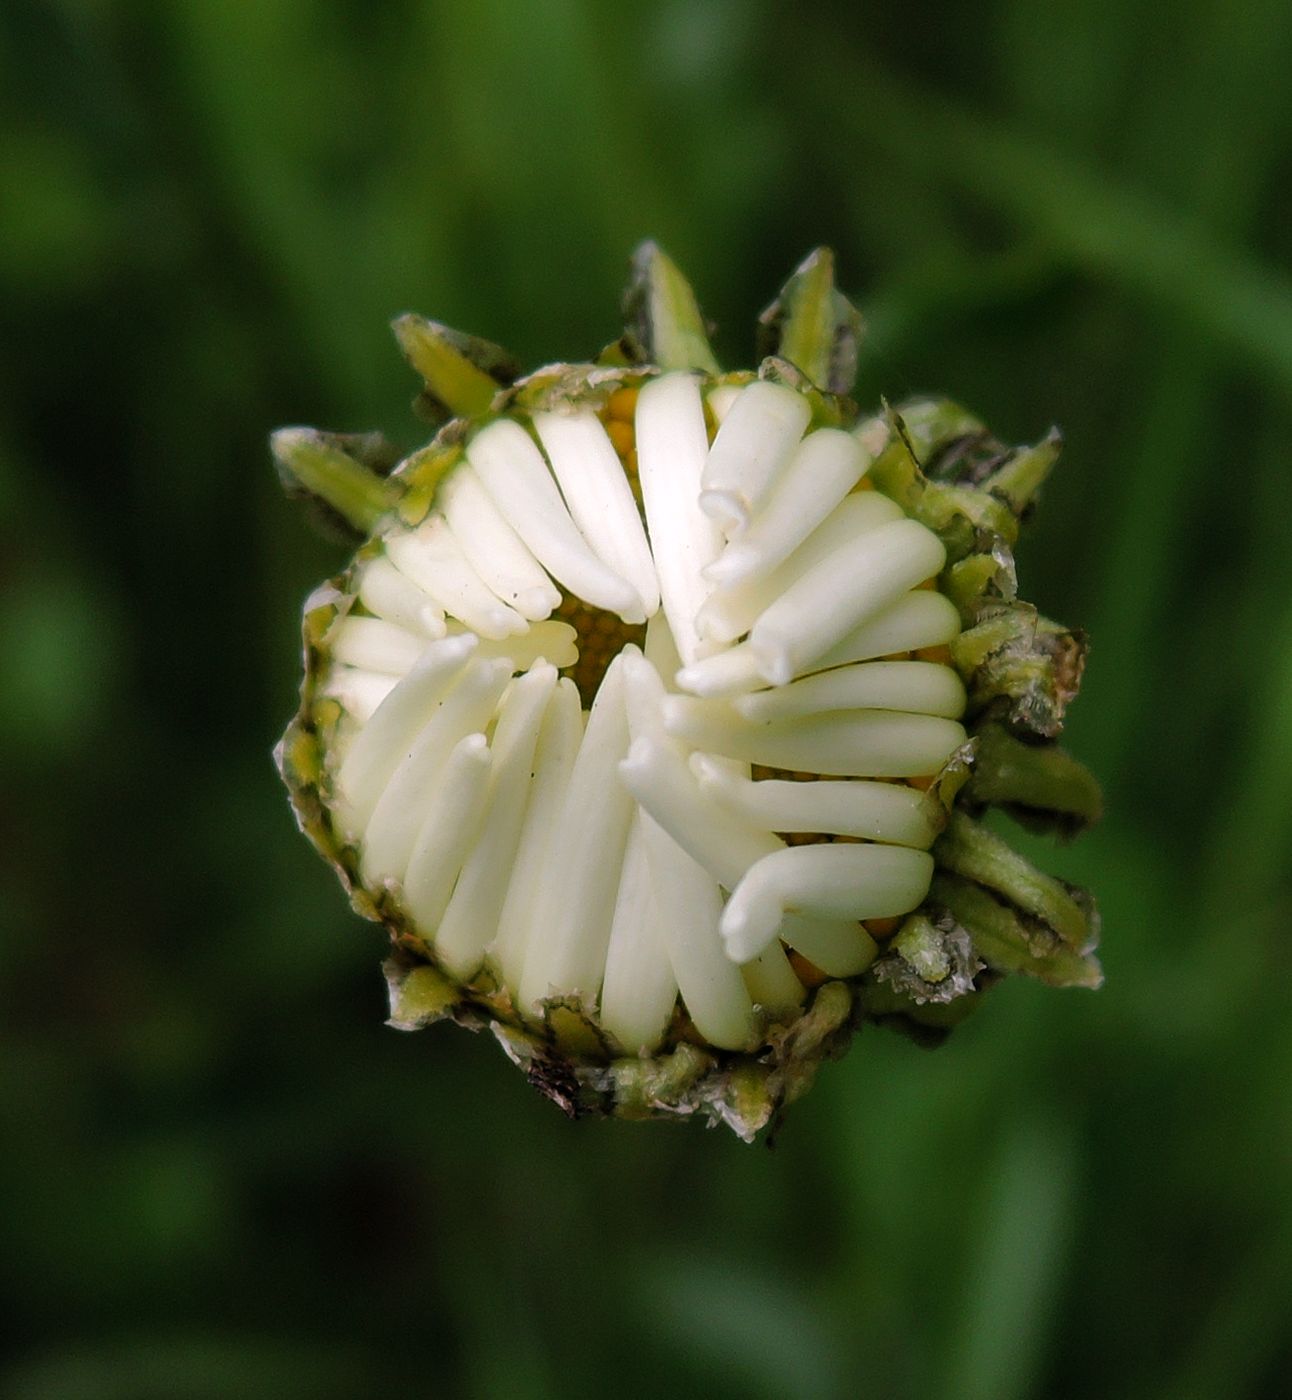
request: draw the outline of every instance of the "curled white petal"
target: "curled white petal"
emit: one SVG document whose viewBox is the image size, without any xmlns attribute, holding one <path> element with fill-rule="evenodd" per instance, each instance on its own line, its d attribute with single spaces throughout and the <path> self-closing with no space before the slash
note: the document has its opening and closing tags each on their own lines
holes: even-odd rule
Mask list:
<svg viewBox="0 0 1292 1400">
<path fill-rule="evenodd" d="M 718 554 L 722 541 L 716 526 L 698 507 L 700 477 L 708 447 L 699 387 L 693 375 L 676 372 L 651 381 L 640 390 L 635 417 L 639 478 L 662 604 L 677 649 L 684 664 L 694 660 L 701 651 L 694 621 L 710 589 L 702 571 Z"/>
<path fill-rule="evenodd" d="M 751 581 L 715 587 L 704 602 L 695 622 L 701 636 L 714 643 L 727 644 L 747 632 L 759 616 L 815 565 L 839 549 L 858 544 L 864 536 L 883 525 L 905 519 L 900 507 L 888 498 L 870 490 L 849 494 L 787 559 L 766 576 Z"/>
<path fill-rule="evenodd" d="M 608 568 L 597 556 L 571 518 L 539 448 L 517 422 L 500 418 L 475 435 L 467 445 L 467 456 L 497 508 L 547 571 L 586 603 L 613 612 L 632 624 L 644 621 L 645 612 L 633 585 Z"/>
<path fill-rule="evenodd" d="M 427 645 L 425 634 L 411 632 L 393 623 L 376 618 L 348 616 L 336 622 L 328 634 L 327 643 L 335 661 L 361 669 L 402 677 L 415 664 Z"/>
<path fill-rule="evenodd" d="M 959 718 L 964 712 L 966 697 L 963 682 L 951 668 L 937 663 L 918 661 L 874 661 L 822 672 L 782 687 L 736 697 L 733 703 L 738 712 L 751 721 L 764 721 L 836 710 L 860 708 L 880 708 Z"/>
<path fill-rule="evenodd" d="M 377 617 L 413 632 L 432 638 L 442 637 L 445 633 L 444 613 L 424 591 L 405 575 L 385 556 L 378 556 L 364 565 L 360 574 L 358 596 L 366 608 Z"/>
<path fill-rule="evenodd" d="M 571 624 L 552 619 L 531 623 L 524 633 L 497 641 L 481 640 L 477 653 L 479 659 L 507 658 L 515 671 L 526 670 L 541 660 L 559 668 L 572 667 L 578 660 L 577 631 Z M 449 635 L 471 635 L 460 631 L 457 625 L 450 623 Z"/>
<path fill-rule="evenodd" d="M 774 1017 L 790 1016 L 800 1008 L 806 996 L 806 988 L 795 972 L 783 950 L 775 941 L 758 955 L 741 966 L 741 972 L 747 991 L 755 1004 Z"/>
<path fill-rule="evenodd" d="M 439 487 L 438 498 L 446 518 L 470 565 L 493 594 L 529 621 L 544 620 L 561 601 L 561 595 L 522 540 L 500 512 L 469 463 L 462 462 L 448 474 Z"/>
<path fill-rule="evenodd" d="M 811 410 L 805 397 L 783 385 L 759 380 L 745 387 L 727 411 L 703 468 L 699 506 L 727 536 L 743 530 L 790 456 L 806 428 Z"/>
<path fill-rule="evenodd" d="M 751 780 L 733 775 L 723 763 L 708 754 L 692 753 L 689 763 L 704 793 L 751 825 L 785 833 L 820 832 L 927 849 L 942 829 L 945 819 L 942 807 L 930 796 L 906 785 L 853 779 L 804 782 L 776 779 Z"/>
<path fill-rule="evenodd" d="M 749 722 L 727 702 L 669 694 L 662 703 L 667 732 L 699 749 L 767 767 L 845 777 L 909 777 L 933 775 L 967 737 L 960 723 L 939 717 L 878 710 L 826 713 L 764 723 Z"/>
<path fill-rule="evenodd" d="M 588 409 L 566 412 L 542 412 L 534 414 L 534 424 L 573 519 L 604 564 L 636 588 L 645 617 L 653 616 L 660 604 L 658 579 L 643 525 L 617 453 L 599 418 Z"/>
<path fill-rule="evenodd" d="M 785 913 L 778 931 L 778 937 L 805 957 L 823 972 L 832 977 L 847 977 L 859 975 L 873 963 L 878 953 L 877 943 L 856 920 L 815 917 L 797 913 Z"/>
<path fill-rule="evenodd" d="M 755 955 L 777 937 L 788 912 L 832 919 L 858 920 L 903 915 L 916 907 L 927 894 L 934 865 L 930 854 L 893 846 L 848 844 L 821 844 L 785 848 L 754 864 L 726 902 L 720 921 L 720 931 L 729 956 L 740 963 Z"/>
<path fill-rule="evenodd" d="M 659 925 L 685 1007 L 700 1034 L 711 1044 L 726 1049 L 746 1049 L 754 1037 L 753 1005 L 739 969 L 726 957 L 717 930 L 723 902 L 716 880 L 647 815 L 642 822 Z"/>
<path fill-rule="evenodd" d="M 419 834 L 428 797 L 436 790 L 437 776 L 454 745 L 464 734 L 485 730 L 511 673 L 506 661 L 489 662 L 471 661 L 410 745 L 378 799 L 362 836 L 360 868 L 365 884 L 371 888 L 403 880 L 415 840 Z"/>
<path fill-rule="evenodd" d="M 786 559 L 819 526 L 856 485 L 869 465 L 869 459 L 854 436 L 837 429 L 825 428 L 806 436 L 744 530 L 705 571 L 712 583 L 736 584 L 765 576 Z"/>
<path fill-rule="evenodd" d="M 583 718 L 575 685 L 568 677 L 559 680 L 544 715 L 533 759 L 533 775 L 516 852 L 506 876 L 506 891 L 491 952 L 506 985 L 514 990 L 518 987 L 528 949 L 537 932 L 538 896 L 546 869 L 559 858 L 555 846 L 558 818 L 583 734 Z"/>
<path fill-rule="evenodd" d="M 506 875 L 515 859 L 527 802 L 531 792 L 535 752 L 543 717 L 557 682 L 556 668 L 543 662 L 510 685 L 500 705 L 492 742 L 493 760 L 487 811 L 436 932 L 436 949 L 443 963 L 459 978 L 468 978 L 480 967 L 486 947 L 496 934 L 507 890 Z"/>
<path fill-rule="evenodd" d="M 487 800 L 492 756 L 483 733 L 475 732 L 460 739 L 450 752 L 430 794 L 422 806 L 422 824 L 414 842 L 402 888 L 402 900 L 418 927 L 429 936 L 437 929 L 458 876 L 483 819 Z"/>
<path fill-rule="evenodd" d="M 842 639 L 848 632 L 943 567 L 946 549 L 933 533 L 914 520 L 905 519 L 882 526 L 868 535 L 858 547 L 837 550 L 804 574 L 755 621 L 749 640 L 767 681 L 782 685 Z"/>
<path fill-rule="evenodd" d="M 649 1053 L 657 1049 L 668 1026 L 678 995 L 678 983 L 663 937 L 647 853 L 642 814 L 638 811 L 630 829 L 613 913 L 599 1013 L 600 1024 L 630 1053 Z"/>
<path fill-rule="evenodd" d="M 537 889 L 535 935 L 529 942 L 519 992 L 521 1005 L 536 1012 L 546 998 L 577 994 L 590 1009 L 600 991 L 618 880 L 634 804 L 616 777 L 616 769 L 629 744 L 621 660 L 617 659 L 608 668 L 590 712 L 587 727 L 566 788 L 554 835 L 554 859 L 543 872 Z"/>
<path fill-rule="evenodd" d="M 809 665 L 808 670 L 820 670 L 947 643 L 960 633 L 960 619 L 956 608 L 946 596 L 935 591 L 920 589 L 905 594 L 873 617 L 859 624 Z"/>
<path fill-rule="evenodd" d="M 526 626 L 525 619 L 493 593 L 471 566 L 443 515 L 434 511 L 414 531 L 391 535 L 387 541 L 387 554 L 397 568 L 427 592 L 442 609 L 485 638 L 498 639 L 523 632 Z"/>
<path fill-rule="evenodd" d="M 442 702 L 446 692 L 462 671 L 478 644 L 473 636 L 466 635 L 433 642 L 425 648 L 413 669 L 400 679 L 352 742 L 341 765 L 336 782 L 340 813 L 351 839 L 357 839 L 370 818 L 374 808 L 399 759 Z"/>
<path fill-rule="evenodd" d="M 336 699 L 361 725 L 367 722 L 398 683 L 398 678 L 392 675 L 341 665 L 331 667 L 320 693 Z"/>
</svg>

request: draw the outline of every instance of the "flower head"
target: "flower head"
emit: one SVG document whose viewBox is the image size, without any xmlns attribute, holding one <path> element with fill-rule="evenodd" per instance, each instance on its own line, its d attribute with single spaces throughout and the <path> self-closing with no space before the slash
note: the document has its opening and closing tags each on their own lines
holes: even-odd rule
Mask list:
<svg viewBox="0 0 1292 1400">
<path fill-rule="evenodd" d="M 1022 970 L 1058 983 L 1097 983 L 1094 912 L 1085 897 L 1035 871 L 974 819 L 990 803 L 1069 830 L 1096 815 L 1094 783 L 1052 742 L 1080 676 L 1083 642 L 1016 601 L 1011 550 L 1020 516 L 1057 454 L 1057 439 L 1007 451 L 956 406 L 934 401 L 863 416 L 849 398 L 861 321 L 834 286 L 829 254 L 813 254 L 762 319 L 766 356 L 757 374 L 719 372 L 690 289 L 656 247 L 639 252 L 627 334 L 594 364 L 552 366 L 520 380 L 503 352 L 411 316 L 395 323 L 400 342 L 427 384 L 420 403 L 442 422 L 433 440 L 383 475 L 383 445 L 289 428 L 273 440 L 285 477 L 355 525 L 365 538 L 350 568 L 306 604 L 306 684 L 279 758 L 304 828 L 338 869 L 359 911 L 389 927 L 393 1023 L 411 1028 L 443 1016 L 493 1030 L 538 1086 L 572 1111 L 707 1112 L 749 1137 L 798 1092 L 864 1015 L 931 1029 L 955 1019 L 995 975 Z"/>
</svg>

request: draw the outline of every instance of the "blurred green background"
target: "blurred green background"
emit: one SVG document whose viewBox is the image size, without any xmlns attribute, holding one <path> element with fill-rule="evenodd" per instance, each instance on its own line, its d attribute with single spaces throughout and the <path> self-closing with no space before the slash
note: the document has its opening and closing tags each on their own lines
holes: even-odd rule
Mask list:
<svg viewBox="0 0 1292 1400">
<path fill-rule="evenodd" d="M 0 415 L 0 1332 L 5 1400 L 357 1396 L 1068 1397 L 1180 1399 L 1285 1395 L 1292 1356 L 1292 999 L 1289 991 L 1292 819 L 1292 13 L 1285 0 L 999 0 L 989 5 L 682 0 L 628 7 L 583 0 L 7 0 L 0 18 Z M 1069 445 L 1019 558 L 1026 596 L 1094 635 L 1091 669 L 1067 737 L 1106 782 L 1109 815 L 1092 836 L 1040 858 L 1101 897 L 1107 987 L 1092 995 L 1010 981 L 936 1053 L 872 1029 L 792 1113 L 772 1152 L 690 1126 L 570 1123 L 530 1092 L 493 1044 L 446 1027 L 413 1037 L 385 1029 L 380 934 L 358 921 L 293 825 L 268 754 L 295 701 L 299 602 L 344 557 L 279 496 L 264 439 L 280 423 L 380 429 L 411 448 L 419 432 L 387 320 L 411 308 L 511 345 L 527 364 L 590 353 L 613 336 L 630 248 L 650 234 L 693 276 L 728 364 L 749 360 L 754 316 L 809 247 L 828 242 L 869 321 L 862 399 L 941 389 L 1016 441 L 1061 423 Z"/>
</svg>

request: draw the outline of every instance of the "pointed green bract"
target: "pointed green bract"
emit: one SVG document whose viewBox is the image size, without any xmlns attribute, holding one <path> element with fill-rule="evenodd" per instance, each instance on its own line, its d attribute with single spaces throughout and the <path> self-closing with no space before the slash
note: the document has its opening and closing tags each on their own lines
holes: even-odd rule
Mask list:
<svg viewBox="0 0 1292 1400">
<path fill-rule="evenodd" d="M 487 413 L 500 389 L 516 377 L 518 370 L 508 353 L 488 342 L 467 336 L 410 312 L 398 318 L 391 324 L 408 363 L 424 378 L 433 418 L 438 407 L 449 411 L 447 416 L 474 418 Z"/>
<path fill-rule="evenodd" d="M 310 428 L 284 428 L 271 436 L 271 448 L 286 488 L 292 494 L 303 494 L 318 501 L 349 527 L 361 534 L 367 534 L 394 505 L 398 492 L 384 477 L 337 445 L 339 439 Z"/>
<path fill-rule="evenodd" d="M 835 395 L 849 394 L 855 382 L 863 324 L 860 312 L 835 286 L 833 253 L 827 248 L 817 248 L 797 267 L 777 298 L 759 317 L 759 351 L 762 356 L 775 355 L 793 364 L 819 388 Z"/>
<path fill-rule="evenodd" d="M 639 246 L 633 260 L 633 275 L 625 298 L 624 309 L 628 335 L 636 342 L 644 359 L 664 370 L 696 370 L 716 375 L 720 371 L 709 342 L 705 322 L 690 284 L 673 261 L 652 241 Z"/>
</svg>

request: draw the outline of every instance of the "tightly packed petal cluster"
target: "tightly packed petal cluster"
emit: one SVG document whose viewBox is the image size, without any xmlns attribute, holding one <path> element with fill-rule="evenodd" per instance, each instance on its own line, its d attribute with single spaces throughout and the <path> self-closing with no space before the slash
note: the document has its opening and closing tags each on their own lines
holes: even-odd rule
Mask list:
<svg viewBox="0 0 1292 1400">
<path fill-rule="evenodd" d="M 1072 830 L 1098 809 L 1092 783 L 1049 734 L 1080 674 L 1080 639 L 1018 609 L 1012 597 L 1012 525 L 1055 455 L 1040 448 L 1007 454 L 949 404 L 863 417 L 843 395 L 855 364 L 859 317 L 834 288 L 828 254 L 809 258 L 763 320 L 774 353 L 757 374 L 718 372 L 689 288 L 655 247 L 639 253 L 627 334 L 594 365 L 552 367 L 519 380 L 501 351 L 409 316 L 396 329 L 427 387 L 420 406 L 440 421 L 434 441 L 395 466 L 383 441 L 285 429 L 273 441 L 284 476 L 366 537 L 350 569 L 306 605 L 307 673 L 302 706 L 279 751 L 303 826 L 342 874 L 358 909 L 391 929 L 392 1021 L 410 1028 L 444 1016 L 492 1028 L 540 1089 L 569 1109 L 637 1115 L 703 1111 L 749 1137 L 798 1092 L 865 1014 L 929 1028 L 948 1025 L 993 977 L 1011 969 L 1087 986 L 1098 980 L 1089 900 L 1031 869 L 971 818 L 987 802 Z M 941 495 L 916 456 L 921 432 L 943 459 L 962 458 Z"/>
</svg>

